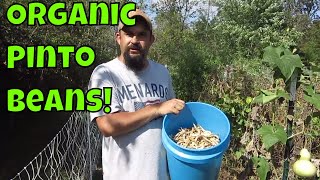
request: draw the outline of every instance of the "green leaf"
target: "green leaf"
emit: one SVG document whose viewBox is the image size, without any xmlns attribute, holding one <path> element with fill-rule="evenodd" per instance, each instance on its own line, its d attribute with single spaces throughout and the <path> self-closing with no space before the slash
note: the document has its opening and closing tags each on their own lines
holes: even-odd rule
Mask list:
<svg viewBox="0 0 320 180">
<path fill-rule="evenodd" d="M 277 95 L 276 94 L 268 96 L 267 96 L 264 94 L 260 94 L 260 95 L 255 98 L 254 97 L 253 103 L 260 103 L 264 104 L 269 102 L 277 98 Z"/>
<path fill-rule="evenodd" d="M 289 99 L 290 97 L 289 93 L 288 93 L 283 90 L 277 90 L 277 94 L 278 98 L 282 97 L 286 99 Z"/>
<path fill-rule="evenodd" d="M 260 160 L 258 164 L 257 172 L 260 179 L 261 180 L 265 180 L 267 178 L 267 174 L 270 170 L 269 164 L 268 163 L 264 158 L 260 158 Z"/>
<path fill-rule="evenodd" d="M 236 151 L 235 153 L 236 159 L 240 159 L 243 154 L 243 152 L 241 151 Z"/>
<path fill-rule="evenodd" d="M 254 163 L 255 166 L 259 166 L 258 165 L 260 158 L 256 156 L 255 156 L 251 158 L 253 163 Z"/>
<path fill-rule="evenodd" d="M 267 92 L 268 95 L 267 95 L 264 93 L 263 93 L 258 96 L 254 98 L 253 103 L 260 103 L 264 104 L 269 102 L 277 98 L 277 95 L 274 93 L 269 93 L 269 91 L 264 91 L 262 92 Z"/>
<path fill-rule="evenodd" d="M 310 96 L 315 93 L 313 89 L 313 86 L 309 85 L 310 86 L 306 86 L 304 87 L 304 91 Z"/>
<path fill-rule="evenodd" d="M 252 102 L 253 103 L 263 103 L 263 95 L 265 94 L 261 94 L 256 97 L 255 96 Z"/>
<path fill-rule="evenodd" d="M 273 100 L 277 99 L 281 97 L 288 99 L 290 98 L 290 95 L 286 92 L 282 90 L 277 90 L 276 93 L 266 90 L 261 90 L 261 91 L 263 93 L 258 96 L 254 98 L 253 103 L 260 103 L 264 104 L 272 101 Z"/>
<path fill-rule="evenodd" d="M 276 64 L 279 69 L 280 69 L 281 73 L 285 76 L 286 80 L 286 82 L 290 78 L 292 74 L 295 69 L 296 68 L 300 68 L 302 67 L 302 63 L 300 57 L 297 55 L 284 55 L 278 60 L 280 61 L 276 61 Z"/>
<path fill-rule="evenodd" d="M 263 139 L 262 140 L 264 145 L 267 150 L 275 144 L 279 142 L 279 139 L 273 135 L 272 134 L 268 134 L 268 135 L 263 136 Z"/>
<path fill-rule="evenodd" d="M 320 110 L 320 94 L 318 94 L 314 91 L 312 86 L 310 85 L 308 86 L 307 86 L 303 89 L 305 90 L 304 99 L 315 106 L 316 108 Z"/>
<path fill-rule="evenodd" d="M 272 126 L 270 125 L 264 125 L 258 130 L 258 134 L 262 136 L 262 141 L 264 145 L 267 150 L 275 144 L 279 142 L 285 144 L 287 139 L 287 135 L 283 128 L 279 125 Z"/>
<path fill-rule="evenodd" d="M 234 116 L 235 113 L 235 109 L 236 108 L 232 107 L 231 112 Z"/>
<path fill-rule="evenodd" d="M 274 135 L 279 139 L 282 144 L 286 144 L 287 139 L 287 135 L 286 132 L 283 127 L 279 125 L 275 125 L 274 130 Z"/>
<path fill-rule="evenodd" d="M 263 95 L 263 103 L 267 103 L 272 101 L 273 100 L 277 98 L 277 95 L 275 94 L 271 94 L 273 95 L 267 95 L 269 96 Z"/>
<path fill-rule="evenodd" d="M 261 180 L 265 180 L 267 178 L 267 174 L 270 170 L 270 168 L 268 162 L 265 158 L 261 157 L 252 157 L 252 161 L 254 164 L 256 168 L 257 166 L 257 172 L 260 179 Z"/>
<path fill-rule="evenodd" d="M 251 103 L 253 99 L 251 97 L 247 97 L 245 101 L 246 101 L 247 104 L 250 104 Z"/>
<path fill-rule="evenodd" d="M 295 68 L 302 68 L 302 66 L 303 66 L 300 58 L 299 55 L 293 55 L 288 49 L 284 49 L 284 48 L 280 46 L 278 47 L 272 47 L 270 46 L 264 49 L 264 51 L 265 51 L 263 55 L 263 61 L 268 62 L 269 64 L 274 66 L 275 65 L 279 68 L 284 77 L 285 77 L 286 81 L 289 80 Z"/>
<path fill-rule="evenodd" d="M 276 94 L 272 92 L 267 90 L 261 90 L 261 92 L 268 96 L 272 95 Z"/>
<path fill-rule="evenodd" d="M 304 95 L 304 99 L 315 106 L 316 108 L 320 110 L 320 94 L 313 94 L 312 96 Z"/>
<path fill-rule="evenodd" d="M 271 65 L 276 65 L 276 62 L 279 61 L 281 53 L 283 52 L 283 48 L 279 46 L 280 47 L 275 47 L 269 46 L 264 49 L 263 60 L 264 62 L 268 62 Z"/>
<path fill-rule="evenodd" d="M 288 49 L 284 49 L 284 55 L 293 55 L 291 51 Z"/>
</svg>

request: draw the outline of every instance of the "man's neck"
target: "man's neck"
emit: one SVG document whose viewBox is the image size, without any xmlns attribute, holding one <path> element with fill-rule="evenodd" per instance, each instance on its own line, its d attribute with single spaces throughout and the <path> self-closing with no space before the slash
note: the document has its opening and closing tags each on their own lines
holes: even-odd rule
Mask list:
<svg viewBox="0 0 320 180">
<path fill-rule="evenodd" d="M 118 60 L 120 60 L 124 65 L 125 63 L 125 62 L 123 54 L 122 53 L 119 57 L 118 55 Z"/>
</svg>

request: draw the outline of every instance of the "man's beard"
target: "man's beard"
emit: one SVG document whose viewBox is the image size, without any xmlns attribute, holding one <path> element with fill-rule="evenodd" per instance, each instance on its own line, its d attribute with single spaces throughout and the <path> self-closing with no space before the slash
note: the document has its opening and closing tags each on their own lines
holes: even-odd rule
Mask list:
<svg viewBox="0 0 320 180">
<path fill-rule="evenodd" d="M 142 54 L 134 56 L 133 57 L 129 55 L 129 51 L 124 52 L 124 57 L 125 63 L 127 67 L 135 72 L 138 72 L 144 69 L 145 65 L 145 54 L 142 49 L 140 49 L 140 53 Z"/>
</svg>

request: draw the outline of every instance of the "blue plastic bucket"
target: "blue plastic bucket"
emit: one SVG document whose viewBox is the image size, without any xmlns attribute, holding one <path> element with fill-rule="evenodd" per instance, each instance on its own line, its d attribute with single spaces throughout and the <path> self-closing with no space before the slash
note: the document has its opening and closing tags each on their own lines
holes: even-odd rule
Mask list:
<svg viewBox="0 0 320 180">
<path fill-rule="evenodd" d="M 164 117 L 162 133 L 162 142 L 167 152 L 168 167 L 171 180 L 214 180 L 218 178 L 224 152 L 228 149 L 230 141 L 230 124 L 228 119 L 222 111 L 211 105 L 200 102 L 188 102 L 183 110 L 177 115 L 169 114 Z M 206 130 L 208 130 L 220 137 L 220 143 L 216 146 L 210 148 L 200 149 L 185 148 L 175 143 L 172 137 L 178 132 L 180 128 L 191 128 L 193 124 L 202 126 Z"/>
</svg>

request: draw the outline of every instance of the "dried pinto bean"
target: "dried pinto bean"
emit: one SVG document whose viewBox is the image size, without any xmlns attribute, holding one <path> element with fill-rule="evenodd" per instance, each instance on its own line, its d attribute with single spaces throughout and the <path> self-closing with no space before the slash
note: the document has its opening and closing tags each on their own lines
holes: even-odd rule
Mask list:
<svg viewBox="0 0 320 180">
<path fill-rule="evenodd" d="M 180 128 L 178 133 L 173 137 L 173 140 L 178 144 L 184 147 L 196 149 L 200 149 L 207 148 L 218 145 L 220 141 L 220 140 L 218 136 L 209 131 L 204 129 L 199 125 L 196 125 L 194 123 L 192 128 Z"/>
</svg>

